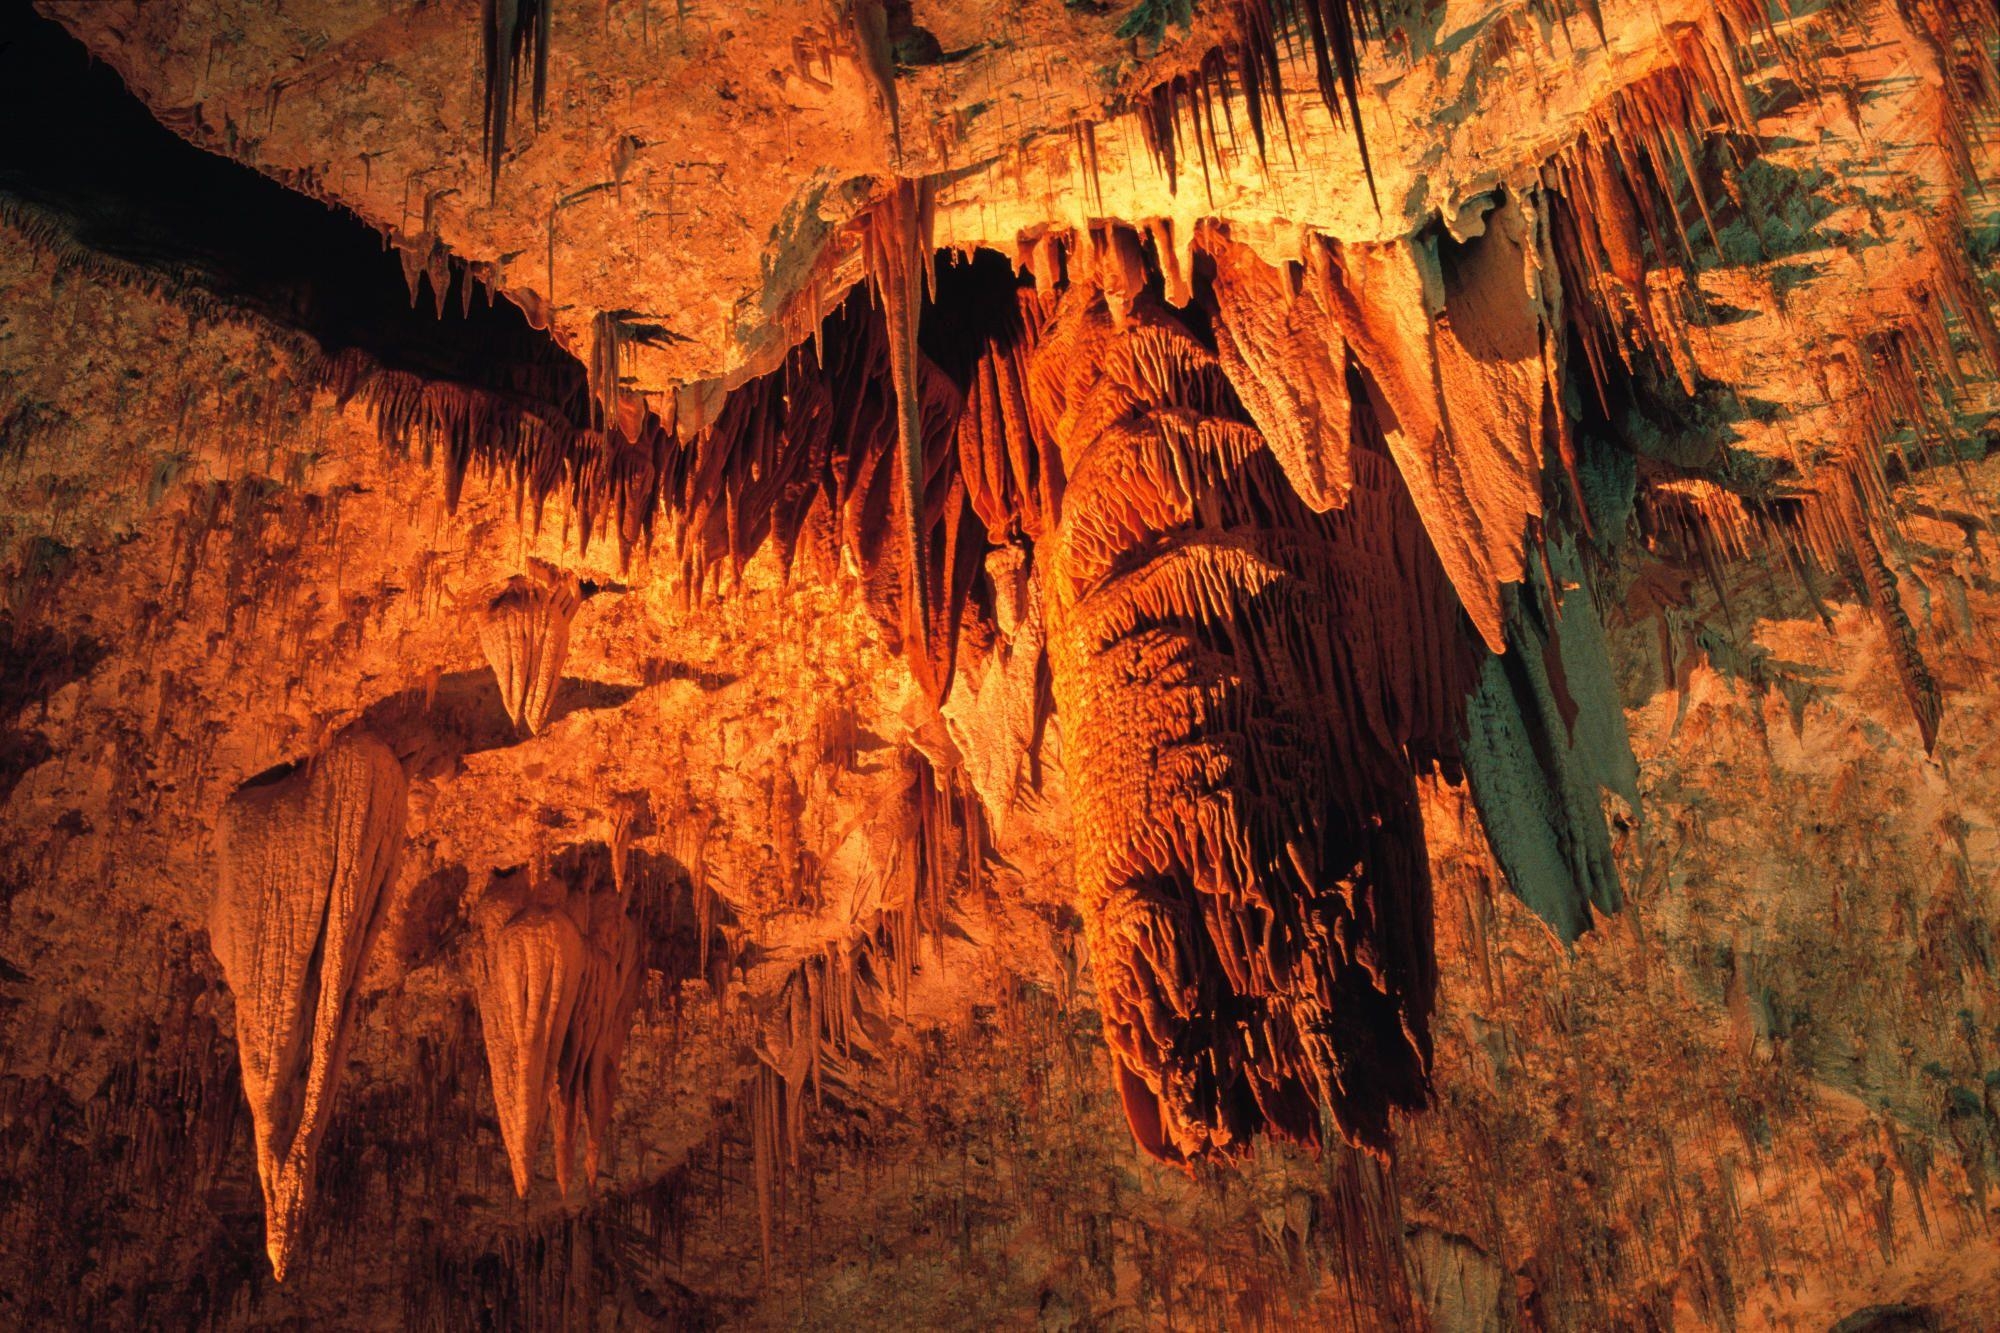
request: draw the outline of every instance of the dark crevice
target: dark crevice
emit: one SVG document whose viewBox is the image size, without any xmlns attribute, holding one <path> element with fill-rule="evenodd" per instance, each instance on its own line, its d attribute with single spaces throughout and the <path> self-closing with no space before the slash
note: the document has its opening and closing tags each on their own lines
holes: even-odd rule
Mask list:
<svg viewBox="0 0 2000 1333">
<path fill-rule="evenodd" d="M 468 273 L 455 263 L 448 299 L 413 304 L 400 258 L 379 233 L 356 217 L 301 194 L 241 164 L 195 147 L 161 125 L 112 72 L 57 24 L 24 5 L 0 6 L 0 120 L 34 130 L 0 137 L 0 203 L 13 202 L 58 218 L 80 247 L 200 286 L 220 300 L 312 337 L 329 354 L 358 348 L 385 368 L 536 400 L 544 412 L 580 426 L 588 421 L 585 369 L 510 303 L 475 291 L 462 303 Z"/>
<path fill-rule="evenodd" d="M 360 728 L 385 740 L 414 779 L 455 775 L 466 756 L 520 745 L 530 738 L 520 735 L 508 715 L 492 670 L 482 668 L 441 675 L 433 686 L 398 692 L 377 702 L 362 714 Z M 547 725 L 552 725 L 571 714 L 617 708 L 630 701 L 644 686 L 605 683 L 567 676 L 560 679 Z"/>
</svg>

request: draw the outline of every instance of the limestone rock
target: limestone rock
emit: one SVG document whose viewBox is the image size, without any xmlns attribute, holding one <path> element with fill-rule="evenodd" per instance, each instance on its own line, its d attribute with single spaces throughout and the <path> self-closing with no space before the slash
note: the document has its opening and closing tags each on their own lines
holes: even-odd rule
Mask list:
<svg viewBox="0 0 2000 1333">
<path fill-rule="evenodd" d="M 351 733 L 284 775 L 244 785 L 229 799 L 222 817 L 222 872 L 210 920 L 210 941 L 236 999 L 238 1049 L 256 1137 L 258 1173 L 264 1189 L 268 1254 L 281 1282 L 298 1252 L 313 1191 L 316 1156 L 341 1080 L 360 980 L 386 911 L 385 895 L 401 853 L 407 793 L 403 772 L 387 746 L 366 734 Z"/>
<path fill-rule="evenodd" d="M 577 576 L 538 560 L 530 562 L 529 572 L 512 577 L 488 602 L 478 621 L 479 644 L 499 683 L 504 706 L 517 728 L 529 736 L 541 731 L 550 717 L 568 648 L 570 624 L 582 600 Z"/>
</svg>

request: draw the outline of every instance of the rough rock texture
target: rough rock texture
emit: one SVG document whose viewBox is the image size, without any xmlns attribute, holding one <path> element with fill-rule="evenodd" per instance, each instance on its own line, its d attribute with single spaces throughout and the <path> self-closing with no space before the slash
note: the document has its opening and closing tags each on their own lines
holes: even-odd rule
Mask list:
<svg viewBox="0 0 2000 1333">
<path fill-rule="evenodd" d="M 258 1175 L 263 1185 L 270 1259 L 280 1280 L 290 1265 L 311 1197 L 318 1150 L 343 1074 L 359 983 L 385 915 L 383 894 L 400 858 L 407 799 L 406 780 L 393 754 L 378 739 L 356 732 L 342 737 L 300 769 L 254 779 L 232 794 L 220 817 L 220 880 L 209 920 L 209 939 L 236 1004 L 236 1038 L 256 1141 Z"/>
<path fill-rule="evenodd" d="M 0 45 L 13 131 L 0 145 L 0 1316 L 28 1327 L 1133 1326 L 1533 1329 L 1990 1327 L 2000 1162 L 1994 538 L 1994 14 L 1945 0 L 1815 6 L 1261 3 L 264 4 L 45 3 Z"/>
<path fill-rule="evenodd" d="M 1448 584 L 1383 453 L 1356 451 L 1348 502 L 1330 516 L 1314 515 L 1294 498 L 1260 436 L 1230 414 L 1228 384 L 1209 355 L 1166 316 L 1143 310 L 1119 333 L 1089 289 L 1074 289 L 1033 370 L 1048 392 L 1067 483 L 1063 522 L 1048 549 L 1050 666 L 1073 802 L 1077 890 L 1122 1100 L 1142 1147 L 1171 1161 L 1243 1150 L 1258 1129 L 1317 1143 L 1321 1107 L 1353 1141 L 1386 1147 L 1390 1109 L 1420 1105 L 1428 1066 L 1433 977 L 1429 886 L 1411 762 L 1452 752 L 1470 659 Z"/>
<path fill-rule="evenodd" d="M 471 970 L 496 1108 L 517 1195 L 526 1196 L 550 1103 L 554 1100 L 558 1058 L 575 1013 L 585 965 L 583 936 L 572 918 L 559 907 L 534 903 L 517 873 L 512 884 L 497 880 L 488 885 L 475 910 L 480 935 Z"/>
</svg>

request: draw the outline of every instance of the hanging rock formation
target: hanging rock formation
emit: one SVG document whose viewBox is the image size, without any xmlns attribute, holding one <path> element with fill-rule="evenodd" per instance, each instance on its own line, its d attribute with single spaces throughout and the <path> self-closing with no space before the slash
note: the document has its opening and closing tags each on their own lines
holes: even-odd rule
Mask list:
<svg viewBox="0 0 2000 1333">
<path fill-rule="evenodd" d="M 528 573 L 513 576 L 488 603 L 478 619 L 479 644 L 498 681 L 504 706 L 517 729 L 530 736 L 538 732 L 548 723 L 568 648 L 570 624 L 581 602 L 578 578 L 543 561 L 531 561 Z"/>
<path fill-rule="evenodd" d="M 1999 511 L 2000 10 L 1973 0 L 1481 0 L 1380 8 L 1347 0 L 849 0 L 762 4 L 39 2 L 0 13 L 0 457 L 0 1327 L 1095 1327 L 1817 1330 L 1882 1319 L 1985 1330 L 2000 1277 L 2000 691 L 1994 683 Z M 264 756 L 319 752 L 237 788 Z M 209 965 L 198 924 L 221 868 Z"/>
<path fill-rule="evenodd" d="M 470 976 L 478 1007 L 495 1104 L 517 1195 L 526 1197 L 547 1114 L 554 1097 L 557 1061 L 583 985 L 584 941 L 574 920 L 561 906 L 538 899 L 524 871 L 517 870 L 488 884 L 476 910 L 478 936 Z"/>
<path fill-rule="evenodd" d="M 1213 235 L 1205 244 L 1215 259 L 1216 343 L 1219 360 L 1248 412 L 1302 500 L 1319 513 L 1346 503 L 1352 406 L 1348 397 L 1346 339 L 1328 306 L 1331 278 L 1327 251 L 1318 245 L 1307 249 L 1308 272 L 1272 267 L 1247 247 Z"/>
<path fill-rule="evenodd" d="M 1617 911 L 1623 900 L 1602 805 L 1606 792 L 1617 794 L 1635 812 L 1638 806 L 1638 775 L 1604 642 L 1604 630 L 1580 560 L 1572 546 L 1552 544 L 1546 549 L 1553 577 L 1565 591 L 1557 595 L 1546 580 L 1507 589 L 1507 652 L 1487 658 L 1469 708 L 1464 763 L 1486 835 L 1513 891 L 1565 940 L 1575 940 L 1592 922 L 1593 914 Z"/>
<path fill-rule="evenodd" d="M 618 1068 L 643 980 L 639 965 L 639 939 L 622 890 L 607 884 L 573 890 L 554 876 L 535 884 L 525 868 L 496 874 L 474 908 L 477 935 L 468 974 L 479 1010 L 495 1104 L 517 1195 L 527 1197 L 547 1118 L 555 1122 L 555 1167 L 560 1193 L 569 1195 L 578 1132 L 582 1135 L 585 1185 L 597 1178 L 601 1146 L 616 1095 Z"/>
<path fill-rule="evenodd" d="M 317 1153 L 340 1085 L 361 977 L 385 915 L 385 897 L 401 852 L 408 789 L 401 767 L 382 741 L 351 732 L 306 763 L 274 778 L 247 783 L 229 799 L 222 818 L 221 876 L 210 919 L 210 941 L 235 999 L 237 1047 L 255 1132 L 258 1174 L 263 1186 L 268 1251 L 275 1275 L 283 1281 L 299 1249 L 312 1196 Z"/>
<path fill-rule="evenodd" d="M 1411 759 L 1452 751 L 1470 659 L 1455 599 L 1376 438 L 1356 441 L 1347 505 L 1322 517 L 1300 502 L 1253 428 L 1234 417 L 1233 398 L 1216 362 L 1166 314 L 1143 307 L 1120 333 L 1092 288 L 1072 289 L 1034 367 L 1069 481 L 1047 565 L 1051 667 L 1074 808 L 1079 897 L 1121 1096 L 1136 1136 L 1149 1153 L 1176 1161 L 1244 1151 L 1258 1130 L 1317 1143 L 1322 1107 L 1351 1142 L 1386 1147 L 1389 1111 L 1423 1104 L 1431 1054 L 1430 892 Z"/>
<path fill-rule="evenodd" d="M 975 681 L 962 668 L 942 711 L 971 783 L 997 833 L 1002 833 L 1019 798 L 1035 783 L 1038 745 L 1046 717 L 1042 702 L 1046 633 L 1039 578 L 1029 564 L 1029 553 L 1021 547 L 998 547 L 987 556 L 985 570 L 994 598 L 996 640 Z"/>
</svg>

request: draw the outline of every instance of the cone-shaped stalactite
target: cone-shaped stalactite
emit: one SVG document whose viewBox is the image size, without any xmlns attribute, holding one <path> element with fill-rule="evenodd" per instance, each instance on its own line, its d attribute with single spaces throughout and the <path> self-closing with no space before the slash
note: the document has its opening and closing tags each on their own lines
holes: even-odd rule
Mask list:
<svg viewBox="0 0 2000 1333">
<path fill-rule="evenodd" d="M 366 734 L 348 734 L 300 768 L 240 788 L 224 807 L 220 885 L 211 916 L 211 941 L 235 999 L 239 1059 L 255 1132 L 257 1163 L 264 1194 L 268 1253 L 277 1277 L 283 1280 L 297 1251 L 312 1193 L 316 1155 L 342 1074 L 358 988 L 370 948 L 386 914 L 386 894 L 400 854 L 407 803 L 406 778 L 388 746 Z"/>
<path fill-rule="evenodd" d="M 583 882 L 573 857 L 571 866 L 556 868 L 570 883 L 565 905 L 578 926 L 584 945 L 582 983 L 557 1055 L 554 1103 L 556 1171 L 560 1191 L 569 1195 L 579 1136 L 583 1153 L 583 1182 L 587 1189 L 595 1181 L 618 1087 L 619 1068 L 643 987 L 640 932 L 628 909 L 628 897 L 612 882 L 603 882 L 609 863 L 588 862 L 597 873 L 589 884 Z"/>
<path fill-rule="evenodd" d="M 1175 1160 L 1242 1151 L 1259 1130 L 1317 1142 L 1324 1110 L 1350 1141 L 1385 1146 L 1390 1111 L 1425 1099 L 1433 980 L 1428 877 L 1411 760 L 1453 751 L 1473 656 L 1457 601 L 1376 433 L 1355 449 L 1349 504 L 1320 516 L 1300 501 L 1255 430 L 1243 421 L 1216 361 L 1166 315 L 1141 303 L 1131 328 L 1119 333 L 1094 289 L 1072 290 L 1033 367 L 1069 477 L 1060 528 L 1042 557 L 1049 598 L 1050 659 L 1074 810 L 1079 896 L 1120 1091 L 1137 1138 L 1153 1155 Z"/>
<path fill-rule="evenodd" d="M 578 578 L 540 560 L 531 561 L 529 573 L 512 577 L 489 601 L 478 618 L 479 644 L 498 681 L 503 703 L 517 730 L 530 736 L 539 732 L 549 720 L 568 647 L 570 624 L 582 600 Z"/>
<path fill-rule="evenodd" d="M 1350 468 L 1348 454 L 1352 407 L 1348 394 L 1346 340 L 1323 295 L 1330 279 L 1326 249 L 1314 245 L 1307 251 L 1312 275 L 1272 267 L 1246 247 L 1212 235 L 1206 246 L 1217 267 L 1212 289 L 1216 306 L 1215 333 L 1219 359 L 1252 419 L 1301 498 L 1322 513 L 1346 503 Z"/>
<path fill-rule="evenodd" d="M 594 1181 L 616 1091 L 618 1067 L 636 1010 L 643 978 L 640 934 L 613 879 L 609 856 L 589 858 L 566 852 L 551 875 L 536 883 L 525 868 L 495 874 L 475 910 L 477 934 L 468 973 L 479 1012 L 500 1126 L 516 1192 L 526 1197 L 546 1122 L 554 1120 L 556 1177 L 562 1194 L 569 1194 L 579 1134 L 582 1138 L 585 1185 Z"/>
<path fill-rule="evenodd" d="M 535 888 L 524 870 L 494 876 L 475 911 L 478 935 L 472 958 L 470 979 L 478 1007 L 498 1118 L 517 1194 L 526 1196 L 555 1084 L 556 1062 L 583 984 L 584 939 L 570 914 Z"/>
</svg>

